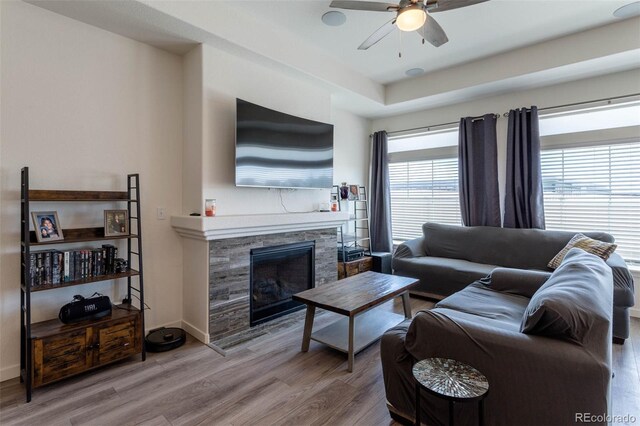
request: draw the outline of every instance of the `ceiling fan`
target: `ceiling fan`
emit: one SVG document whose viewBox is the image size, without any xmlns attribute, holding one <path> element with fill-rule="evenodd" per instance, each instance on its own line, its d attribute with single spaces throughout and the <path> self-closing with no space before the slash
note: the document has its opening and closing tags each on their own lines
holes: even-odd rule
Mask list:
<svg viewBox="0 0 640 426">
<path fill-rule="evenodd" d="M 384 3 L 372 1 L 342 0 L 333 0 L 329 7 L 344 9 L 383 12 L 395 12 L 396 16 L 377 30 L 358 47 L 359 50 L 365 50 L 377 43 L 393 31 L 396 27 L 402 31 L 418 31 L 422 38 L 436 47 L 446 43 L 448 39 L 443 29 L 430 14 L 432 13 L 446 11 L 484 2 L 489 0 L 400 0 L 399 4 Z"/>
</svg>

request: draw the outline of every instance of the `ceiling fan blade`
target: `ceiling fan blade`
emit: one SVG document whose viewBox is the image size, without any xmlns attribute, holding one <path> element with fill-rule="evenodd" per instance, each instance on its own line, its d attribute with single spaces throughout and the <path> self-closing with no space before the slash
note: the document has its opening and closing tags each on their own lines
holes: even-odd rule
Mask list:
<svg viewBox="0 0 640 426">
<path fill-rule="evenodd" d="M 330 7 L 335 8 L 348 9 L 353 10 L 376 11 L 384 12 L 391 11 L 395 11 L 400 7 L 396 4 L 375 2 L 371 1 L 363 1 L 341 0 L 335 0 L 331 2 Z"/>
<path fill-rule="evenodd" d="M 440 12 L 465 7 L 484 2 L 489 0 L 427 0 L 425 3 L 427 10 L 431 13 Z"/>
<path fill-rule="evenodd" d="M 446 34 L 442 28 L 432 16 L 427 12 L 425 22 L 423 26 L 419 30 L 419 34 L 421 34 L 424 39 L 434 46 L 437 47 L 449 41 Z"/>
<path fill-rule="evenodd" d="M 358 48 L 360 50 L 365 50 L 369 48 L 384 38 L 396 28 L 395 24 L 396 18 L 389 21 L 377 30 L 362 43 Z"/>
</svg>

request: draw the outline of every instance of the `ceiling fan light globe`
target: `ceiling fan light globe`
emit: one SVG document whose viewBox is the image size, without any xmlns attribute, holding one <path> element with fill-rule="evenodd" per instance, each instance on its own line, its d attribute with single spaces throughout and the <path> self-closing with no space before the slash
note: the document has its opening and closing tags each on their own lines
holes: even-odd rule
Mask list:
<svg viewBox="0 0 640 426">
<path fill-rule="evenodd" d="M 426 13 L 420 5 L 414 5 L 403 9 L 399 12 L 396 20 L 396 24 L 399 29 L 403 31 L 414 31 L 418 29 L 424 25 L 426 18 Z"/>
</svg>

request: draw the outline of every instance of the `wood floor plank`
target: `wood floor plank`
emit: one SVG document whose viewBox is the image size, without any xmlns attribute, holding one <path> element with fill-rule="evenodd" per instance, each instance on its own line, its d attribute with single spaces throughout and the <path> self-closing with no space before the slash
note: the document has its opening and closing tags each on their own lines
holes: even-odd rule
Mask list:
<svg viewBox="0 0 640 426">
<path fill-rule="evenodd" d="M 302 320 L 286 328 L 230 349 L 225 358 L 189 336 L 187 344 L 173 351 L 148 355 L 146 363 L 134 358 L 100 370 L 35 390 L 32 403 L 24 403 L 24 387 L 15 379 L 0 383 L 0 424 L 4 425 L 144 425 L 148 426 L 249 425 L 295 424 L 300 425 L 394 425 L 386 408 L 378 342 L 356 355 L 354 373 L 346 372 L 346 355 L 312 341 L 308 353 L 300 353 L 303 325 Z M 617 376 L 612 382 L 612 403 L 614 415 L 636 414 L 636 425 L 640 418 L 640 375 L 638 366 L 640 351 L 640 319 L 633 319 L 631 336 L 624 346 L 614 345 L 612 362 Z M 328 324 L 340 316 L 320 311 L 315 315 L 318 327 Z M 403 314 L 402 302 L 398 300 L 386 303 L 381 308 Z M 432 306 L 432 302 L 411 298 L 413 312 Z"/>
<path fill-rule="evenodd" d="M 312 425 L 321 424 L 327 424 L 333 413 L 349 403 L 352 400 L 355 393 L 355 388 L 340 380 L 335 380 L 332 382 L 328 383 L 322 388 L 316 391 L 303 401 L 293 410 L 286 413 L 276 420 L 275 424 L 286 426 L 297 426 L 303 424 L 308 424 Z"/>
<path fill-rule="evenodd" d="M 640 419 L 640 371 L 638 367 L 636 350 L 640 342 L 638 331 L 640 327 L 640 320 L 634 318 L 632 321 L 632 329 L 631 338 L 627 340 L 624 345 L 613 345 L 613 369 L 615 376 L 612 380 L 611 398 L 612 412 L 620 415 L 629 420 L 629 422 L 616 422 L 616 424 L 636 424 Z M 631 416 L 635 418 L 635 422 L 631 422 Z"/>
<path fill-rule="evenodd" d="M 101 404 L 107 401 L 118 401 L 119 397 L 114 389 L 110 388 L 91 395 L 80 394 L 68 399 L 63 403 L 56 404 L 47 406 L 43 409 L 32 412 L 31 415 L 28 414 L 14 424 L 27 426 L 32 425 L 66 424 L 70 424 L 70 420 L 75 414 L 89 410 L 96 405 Z M 10 417 L 5 420 L 11 424 L 12 420 Z M 92 416 L 92 420 L 95 422 L 96 418 Z"/>
<path fill-rule="evenodd" d="M 148 421 L 142 422 L 137 425 L 138 426 L 172 426 L 170 422 L 163 416 L 162 415 L 154 418 Z"/>
<path fill-rule="evenodd" d="M 246 383 L 244 387 L 233 393 L 222 397 L 216 404 L 214 409 L 206 405 L 203 406 L 172 420 L 172 425 L 189 426 L 204 424 L 232 424 L 236 422 L 236 418 L 241 414 L 245 412 L 259 412 L 265 409 L 273 400 L 277 400 L 281 396 L 286 395 L 291 391 L 290 386 L 270 376 L 258 376 L 254 381 Z"/>
</svg>

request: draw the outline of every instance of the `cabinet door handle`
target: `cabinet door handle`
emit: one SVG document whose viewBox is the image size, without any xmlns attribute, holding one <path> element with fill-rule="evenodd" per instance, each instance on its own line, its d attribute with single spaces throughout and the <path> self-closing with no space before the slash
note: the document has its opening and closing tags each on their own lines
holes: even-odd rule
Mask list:
<svg viewBox="0 0 640 426">
<path fill-rule="evenodd" d="M 128 342 L 126 343 L 124 343 L 123 346 L 125 347 L 130 345 L 130 343 Z"/>
</svg>

